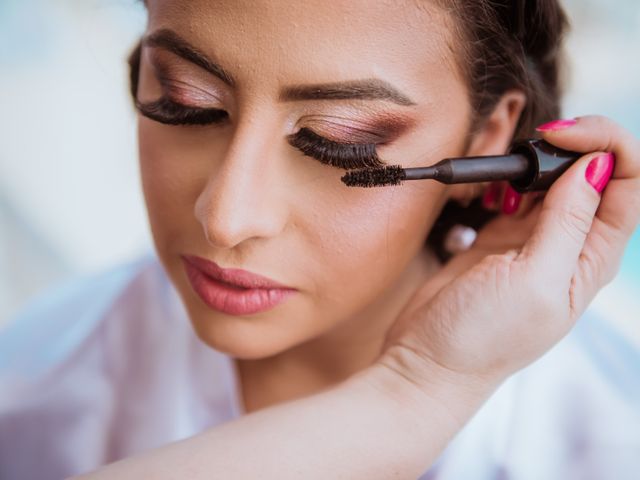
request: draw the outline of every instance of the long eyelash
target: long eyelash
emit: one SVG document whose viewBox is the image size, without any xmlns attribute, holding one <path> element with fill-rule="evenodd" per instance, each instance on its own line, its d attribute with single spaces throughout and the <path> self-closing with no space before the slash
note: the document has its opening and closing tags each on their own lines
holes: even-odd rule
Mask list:
<svg viewBox="0 0 640 480">
<path fill-rule="evenodd" d="M 154 102 L 146 103 L 139 102 L 136 97 L 138 88 L 142 45 L 140 40 L 128 57 L 130 89 L 130 93 L 132 97 L 135 108 L 143 115 L 151 119 L 165 124 L 174 125 L 206 125 L 216 123 L 220 123 L 226 119 L 229 115 L 224 110 L 216 109 L 203 109 L 184 106 L 172 101 L 167 97 L 162 97 Z"/>
<path fill-rule="evenodd" d="M 289 143 L 303 152 L 303 154 L 314 158 L 328 165 L 344 169 L 375 168 L 381 167 L 385 165 L 378 157 L 375 144 L 341 143 L 332 141 L 315 133 L 315 132 L 307 128 L 302 128 L 297 132 L 286 137 Z"/>
<path fill-rule="evenodd" d="M 174 125 L 206 125 L 220 123 L 226 120 L 229 117 L 226 111 L 219 109 L 208 109 L 189 107 L 177 103 L 166 97 L 162 97 L 155 101 L 147 103 L 141 103 L 135 100 L 135 105 L 141 114 L 151 119 L 165 124 Z"/>
</svg>

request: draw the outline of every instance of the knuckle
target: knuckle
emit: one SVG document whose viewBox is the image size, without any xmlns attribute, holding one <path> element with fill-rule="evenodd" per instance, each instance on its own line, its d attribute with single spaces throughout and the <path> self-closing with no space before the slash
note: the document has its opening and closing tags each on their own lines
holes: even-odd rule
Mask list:
<svg viewBox="0 0 640 480">
<path fill-rule="evenodd" d="M 599 115 L 590 115 L 579 117 L 581 121 L 586 121 L 600 132 L 609 131 L 615 126 L 614 122 L 610 117 L 603 115 L 597 114 Z"/>
<path fill-rule="evenodd" d="M 611 127 L 613 124 L 613 120 L 609 117 L 605 115 L 599 114 L 595 114 L 597 115 L 591 115 L 592 120 L 600 127 Z"/>
<path fill-rule="evenodd" d="M 608 152 L 637 152 L 640 148 L 640 139 L 630 130 L 608 116 L 600 115 L 587 115 L 589 116 L 578 117 L 589 129 L 597 133 L 599 139 L 598 144 L 598 149 Z M 628 155 L 627 162 L 634 162 L 638 160 L 637 155 Z"/>
<path fill-rule="evenodd" d="M 603 115 L 588 115 L 590 116 L 579 117 L 584 121 L 592 128 L 594 132 L 598 132 L 598 136 L 602 139 L 597 143 L 601 144 L 600 149 L 608 152 L 614 150 L 614 132 L 621 128 L 610 118 Z"/>
<path fill-rule="evenodd" d="M 503 253 L 490 256 L 486 259 L 489 262 L 494 281 L 497 286 L 510 290 L 515 286 L 520 285 L 531 277 L 533 271 L 536 269 L 536 265 L 529 261 L 523 257 L 521 248 L 511 248 Z"/>
<path fill-rule="evenodd" d="M 597 252 L 592 250 L 582 251 L 579 257 L 579 266 L 582 278 L 589 282 L 601 282 L 605 273 L 607 262 L 605 262 L 603 256 Z"/>
<path fill-rule="evenodd" d="M 593 214 L 584 207 L 576 206 L 572 206 L 553 210 L 553 214 L 558 224 L 565 232 L 569 238 L 573 239 L 576 243 L 580 244 L 584 243 L 585 238 L 589 233 L 593 219 Z"/>
<path fill-rule="evenodd" d="M 497 278 L 503 278 L 511 276 L 514 263 L 514 259 L 519 255 L 520 250 L 512 248 L 503 253 L 498 253 L 487 255 L 482 261 Z"/>
</svg>

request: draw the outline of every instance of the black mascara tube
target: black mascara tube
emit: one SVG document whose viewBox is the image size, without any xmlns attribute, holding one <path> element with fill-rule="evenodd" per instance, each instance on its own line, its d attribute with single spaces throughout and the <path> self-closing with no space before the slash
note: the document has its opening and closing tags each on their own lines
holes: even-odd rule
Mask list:
<svg viewBox="0 0 640 480">
<path fill-rule="evenodd" d="M 576 161 L 584 154 L 560 149 L 543 140 L 522 140 L 514 143 L 508 155 L 496 156 L 451 158 L 444 159 L 429 168 L 435 169 L 428 177 L 447 184 L 484 182 L 489 181 L 509 181 L 511 186 L 519 193 L 546 190 Z M 406 180 L 412 179 L 411 169 L 405 169 L 407 173 Z"/>
<path fill-rule="evenodd" d="M 429 167 L 407 168 L 396 166 L 384 167 L 380 169 L 366 169 L 350 172 L 341 179 L 348 186 L 372 187 L 398 184 L 405 180 L 433 179 L 445 184 L 474 183 L 492 181 L 509 181 L 510 185 L 519 193 L 548 190 L 546 189 L 584 154 L 561 149 L 541 139 L 528 139 L 515 142 L 507 155 L 474 157 L 447 158 Z"/>
<path fill-rule="evenodd" d="M 537 191 L 548 190 L 553 183 L 584 154 L 561 149 L 543 140 L 523 140 L 515 143 L 510 152 L 511 154 L 520 155 L 527 157 L 529 164 L 529 168 L 526 174 L 519 178 L 513 179 L 510 183 L 514 190 L 520 193 L 524 193 L 530 191 Z"/>
</svg>

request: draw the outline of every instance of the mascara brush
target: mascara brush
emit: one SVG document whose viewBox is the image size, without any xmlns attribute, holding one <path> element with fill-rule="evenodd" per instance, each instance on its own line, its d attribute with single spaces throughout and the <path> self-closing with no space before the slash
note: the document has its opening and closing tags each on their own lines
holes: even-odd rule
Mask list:
<svg viewBox="0 0 640 480">
<path fill-rule="evenodd" d="M 445 184 L 470 183 L 507 180 L 518 193 L 547 190 L 555 180 L 584 154 L 560 149 L 543 140 L 537 139 L 516 141 L 507 155 L 471 157 L 446 158 L 431 166 L 426 167 L 406 168 L 397 165 L 353 170 L 344 175 L 341 179 L 348 187 L 369 187 L 398 185 L 407 180 L 433 179 Z"/>
</svg>

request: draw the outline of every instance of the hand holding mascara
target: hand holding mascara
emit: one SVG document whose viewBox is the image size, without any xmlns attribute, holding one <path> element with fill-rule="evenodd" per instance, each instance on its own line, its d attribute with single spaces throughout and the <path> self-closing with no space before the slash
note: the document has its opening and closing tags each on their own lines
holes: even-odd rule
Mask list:
<svg viewBox="0 0 640 480">
<path fill-rule="evenodd" d="M 426 167 L 406 168 L 399 166 L 386 166 L 381 168 L 352 170 L 340 178 L 347 186 L 360 187 L 369 187 L 398 185 L 407 180 L 432 179 L 446 184 L 469 183 L 493 181 L 509 181 L 512 187 L 519 193 L 546 190 L 583 154 L 558 148 L 544 140 L 531 139 L 516 141 L 508 154 L 499 156 L 464 157 L 443 159 L 434 165 Z"/>
</svg>

